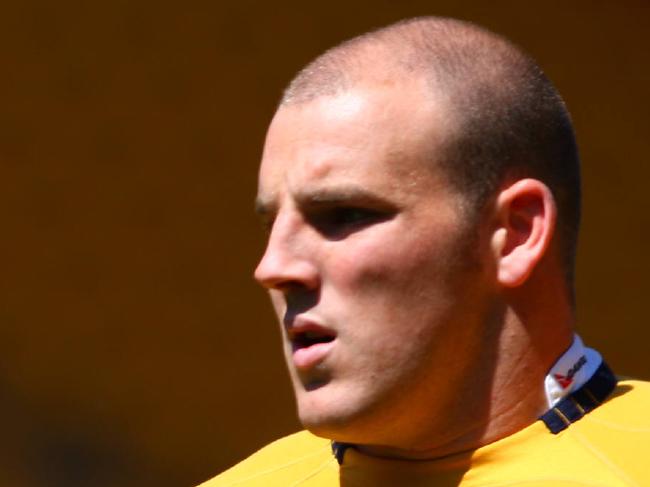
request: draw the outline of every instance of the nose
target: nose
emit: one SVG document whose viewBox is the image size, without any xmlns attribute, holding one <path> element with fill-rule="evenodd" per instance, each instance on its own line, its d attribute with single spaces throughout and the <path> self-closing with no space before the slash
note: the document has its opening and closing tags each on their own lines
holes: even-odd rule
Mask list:
<svg viewBox="0 0 650 487">
<path fill-rule="evenodd" d="M 319 274 L 314 258 L 314 254 L 309 241 L 308 231 L 298 217 L 278 215 L 271 229 L 265 251 L 254 273 L 255 278 L 264 288 L 285 291 L 301 289 L 306 290 L 315 290 L 319 284 Z"/>
</svg>

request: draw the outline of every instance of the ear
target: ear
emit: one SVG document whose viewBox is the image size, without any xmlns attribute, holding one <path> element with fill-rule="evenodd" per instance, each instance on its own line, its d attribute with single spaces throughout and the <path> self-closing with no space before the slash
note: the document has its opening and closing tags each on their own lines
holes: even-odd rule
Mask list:
<svg viewBox="0 0 650 487">
<path fill-rule="evenodd" d="M 492 237 L 491 246 L 497 260 L 497 278 L 500 284 L 506 287 L 518 287 L 526 281 L 549 247 L 556 225 L 557 210 L 554 198 L 549 188 L 539 180 L 531 179 L 522 179 L 500 190 L 496 200 L 495 207 L 497 225 Z"/>
</svg>

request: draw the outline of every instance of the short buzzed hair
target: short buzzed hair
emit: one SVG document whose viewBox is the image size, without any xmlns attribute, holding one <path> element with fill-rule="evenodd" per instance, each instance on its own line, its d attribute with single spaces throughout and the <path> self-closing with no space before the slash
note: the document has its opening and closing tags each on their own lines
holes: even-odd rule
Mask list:
<svg viewBox="0 0 650 487">
<path fill-rule="evenodd" d="M 580 181 L 579 158 L 572 124 L 563 100 L 550 81 L 532 59 L 506 39 L 471 23 L 448 18 L 422 17 L 402 21 L 351 39 L 325 52 L 300 71 L 285 90 L 280 105 L 285 106 L 304 103 L 321 96 L 334 95 L 351 88 L 362 79 L 370 79 L 368 72 L 375 71 L 373 75 L 392 80 L 412 76 L 423 76 L 433 91 L 444 95 L 456 128 L 444 143 L 442 155 L 436 153 L 435 158 L 443 167 L 452 185 L 465 194 L 471 210 L 477 215 L 507 178 L 533 177 L 542 181 L 551 189 L 558 206 L 558 236 L 568 286 L 572 291 L 575 255 L 580 217 Z M 378 74 L 374 68 L 379 61 L 386 72 Z"/>
</svg>

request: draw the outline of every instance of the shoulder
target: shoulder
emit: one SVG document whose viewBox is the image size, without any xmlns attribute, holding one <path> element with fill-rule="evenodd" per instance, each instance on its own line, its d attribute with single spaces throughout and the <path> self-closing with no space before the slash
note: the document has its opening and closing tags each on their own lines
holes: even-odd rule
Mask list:
<svg viewBox="0 0 650 487">
<path fill-rule="evenodd" d="M 313 480 L 311 485 L 333 485 L 337 478 L 338 472 L 338 467 L 331 450 L 330 441 L 317 437 L 306 431 L 302 431 L 280 439 L 268 445 L 233 467 L 209 481 L 199 487 L 250 486 L 283 486 L 292 485 L 308 478 Z"/>
<path fill-rule="evenodd" d="M 650 383 L 636 380 L 622 380 L 610 396 L 599 406 L 557 434 L 552 434 L 542 422 L 538 421 L 521 431 L 478 450 L 472 461 L 472 468 L 464 475 L 464 481 L 494 485 L 583 485 L 604 487 L 640 485 L 650 485 L 650 470 L 647 459 L 650 443 Z"/>
<path fill-rule="evenodd" d="M 579 421 L 568 430 L 573 440 L 580 444 L 585 451 L 604 465 L 627 485 L 650 485 L 650 469 L 648 465 L 647 456 L 650 449 L 650 391 L 650 383 L 636 380 L 622 380 L 609 398 L 599 407 Z"/>
<path fill-rule="evenodd" d="M 650 417 L 647 412 L 650 411 L 650 382 L 628 379 L 621 379 L 616 388 L 607 400 L 591 414 L 585 417 L 591 419 L 604 419 L 611 420 L 613 424 L 626 425 L 630 427 L 638 426 L 642 429 L 650 429 Z"/>
</svg>

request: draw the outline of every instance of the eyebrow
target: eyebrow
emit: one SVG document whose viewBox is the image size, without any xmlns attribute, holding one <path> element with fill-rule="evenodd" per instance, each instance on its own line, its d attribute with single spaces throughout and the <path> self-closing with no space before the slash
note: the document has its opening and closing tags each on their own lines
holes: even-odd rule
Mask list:
<svg viewBox="0 0 650 487">
<path fill-rule="evenodd" d="M 296 195 L 296 199 L 300 205 L 326 205 L 352 201 L 357 202 L 380 202 L 385 200 L 382 197 L 372 192 L 358 186 L 341 186 L 339 187 L 318 189 L 311 191 L 299 191 Z"/>
<path fill-rule="evenodd" d="M 324 188 L 312 190 L 301 190 L 296 193 L 295 198 L 300 207 L 315 207 L 332 205 L 349 202 L 360 204 L 362 203 L 373 204 L 384 206 L 394 206 L 377 194 L 355 185 L 330 188 Z M 255 202 L 255 210 L 258 215 L 265 216 L 272 214 L 277 210 L 277 205 L 274 201 L 262 197 L 258 197 Z"/>
<path fill-rule="evenodd" d="M 269 201 L 266 200 L 259 197 L 256 197 L 254 204 L 254 210 L 257 215 L 262 216 L 268 215 L 274 211 L 275 205 Z"/>
</svg>

